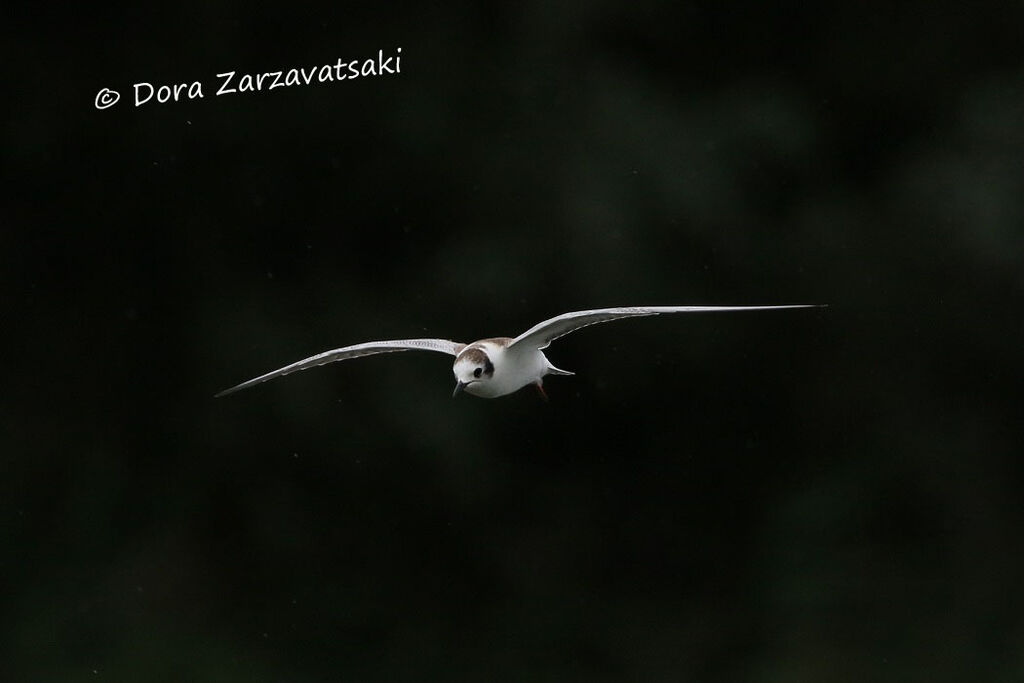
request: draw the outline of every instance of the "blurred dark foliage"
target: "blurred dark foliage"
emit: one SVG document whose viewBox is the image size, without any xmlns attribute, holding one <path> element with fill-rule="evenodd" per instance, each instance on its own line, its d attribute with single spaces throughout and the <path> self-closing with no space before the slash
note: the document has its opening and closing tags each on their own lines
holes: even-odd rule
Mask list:
<svg viewBox="0 0 1024 683">
<path fill-rule="evenodd" d="M 8 680 L 735 680 L 796 681 L 1018 680 L 1024 676 L 1024 569 L 1020 406 L 1024 223 L 1024 9 L 1008 3 L 913 2 L 864 8 L 853 3 L 528 3 L 499 9 L 478 4 L 261 6 L 227 2 L 41 17 L 12 14 L 6 27 L 5 200 L 0 259 L 7 369 L 0 398 L 1 660 Z M 215 401 L 215 391 L 319 350 L 370 339 L 433 335 L 465 340 L 513 333 L 563 310 L 625 304 L 752 304 L 829 302 L 827 311 L 674 317 L 612 323 L 558 341 L 549 356 L 578 376 L 548 380 L 549 404 L 526 391 L 498 401 L 450 400 L 450 363 L 439 355 L 397 354 L 330 366 Z M 358 58 L 403 47 L 401 76 L 213 98 L 218 71 L 261 72 Z M 130 84 L 204 81 L 205 100 L 131 107 Z M 121 89 L 122 103 L 103 112 L 91 105 L 100 87 Z"/>
</svg>

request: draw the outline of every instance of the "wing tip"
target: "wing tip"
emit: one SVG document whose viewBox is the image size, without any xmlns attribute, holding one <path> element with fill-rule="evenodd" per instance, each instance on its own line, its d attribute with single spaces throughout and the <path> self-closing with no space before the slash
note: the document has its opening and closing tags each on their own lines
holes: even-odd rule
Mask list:
<svg viewBox="0 0 1024 683">
<path fill-rule="evenodd" d="M 794 309 L 801 308 L 820 308 L 829 307 L 831 304 L 825 304 L 816 303 L 812 304 L 787 304 L 741 307 L 750 310 Z"/>
<path fill-rule="evenodd" d="M 221 398 L 230 395 L 250 386 L 247 382 L 221 391 L 213 395 L 213 398 Z"/>
</svg>

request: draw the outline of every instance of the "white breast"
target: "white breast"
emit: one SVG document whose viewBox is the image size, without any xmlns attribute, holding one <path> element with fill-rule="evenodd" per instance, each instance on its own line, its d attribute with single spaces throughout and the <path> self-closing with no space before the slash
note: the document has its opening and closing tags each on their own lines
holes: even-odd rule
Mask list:
<svg viewBox="0 0 1024 683">
<path fill-rule="evenodd" d="M 484 382 L 475 382 L 466 387 L 465 392 L 484 398 L 494 398 L 512 393 L 529 384 L 535 383 L 545 374 L 548 365 L 542 353 L 538 350 L 530 348 L 516 348 L 510 352 L 503 346 L 490 342 L 482 342 L 482 346 L 496 369 L 491 380 Z"/>
</svg>

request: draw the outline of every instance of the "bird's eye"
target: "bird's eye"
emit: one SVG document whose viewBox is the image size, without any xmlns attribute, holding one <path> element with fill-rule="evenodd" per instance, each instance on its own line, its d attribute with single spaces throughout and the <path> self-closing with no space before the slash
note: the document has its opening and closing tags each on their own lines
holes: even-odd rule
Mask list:
<svg viewBox="0 0 1024 683">
<path fill-rule="evenodd" d="M 473 374 L 475 378 L 479 378 L 480 377 L 482 372 L 482 368 L 478 367 L 474 370 Z"/>
</svg>

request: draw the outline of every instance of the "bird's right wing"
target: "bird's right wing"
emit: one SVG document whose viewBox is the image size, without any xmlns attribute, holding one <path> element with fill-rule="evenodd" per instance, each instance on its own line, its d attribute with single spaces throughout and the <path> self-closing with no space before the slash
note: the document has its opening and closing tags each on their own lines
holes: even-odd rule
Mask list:
<svg viewBox="0 0 1024 683">
<path fill-rule="evenodd" d="M 295 372 L 338 361 L 370 355 L 413 350 L 435 351 L 455 356 L 466 345 L 447 340 L 439 339 L 409 339 L 368 342 L 327 351 L 296 362 L 242 383 L 218 393 L 214 397 L 222 397 L 263 382 Z"/>
</svg>

